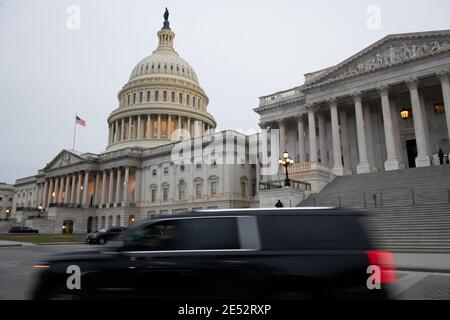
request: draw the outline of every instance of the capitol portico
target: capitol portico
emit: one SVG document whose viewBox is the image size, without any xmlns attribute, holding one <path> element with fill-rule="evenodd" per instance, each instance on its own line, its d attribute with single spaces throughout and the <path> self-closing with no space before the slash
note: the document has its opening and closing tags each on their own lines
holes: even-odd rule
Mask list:
<svg viewBox="0 0 450 320">
<path fill-rule="evenodd" d="M 260 127 L 280 130 L 280 151 L 288 150 L 292 155 L 296 155 L 297 164 L 291 168 L 291 175 L 307 181 L 312 176 L 305 173 L 318 172 L 325 176 L 319 190 L 327 183 L 327 171 L 337 176 L 396 170 L 414 167 L 422 167 L 439 164 L 437 156 L 439 148 L 448 154 L 450 150 L 450 82 L 450 31 L 438 31 L 388 36 L 337 65 L 330 68 L 305 75 L 305 83 L 299 87 L 260 98 L 260 106 L 254 110 L 260 115 Z"/>
</svg>

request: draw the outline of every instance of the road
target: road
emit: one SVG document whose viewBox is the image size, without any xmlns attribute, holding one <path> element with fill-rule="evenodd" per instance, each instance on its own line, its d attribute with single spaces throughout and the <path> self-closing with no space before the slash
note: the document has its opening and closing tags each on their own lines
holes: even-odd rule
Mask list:
<svg viewBox="0 0 450 320">
<path fill-rule="evenodd" d="M 31 267 L 33 263 L 46 256 L 52 254 L 62 252 L 91 249 L 95 249 L 95 247 L 84 245 L 36 245 L 38 246 L 15 247 L 0 247 L 0 299 L 16 300 L 27 299 L 29 291 L 33 284 L 33 270 Z M 420 272 L 398 272 L 399 279 L 392 289 L 394 299 L 405 300 L 450 300 L 450 274 L 444 274 Z"/>
</svg>

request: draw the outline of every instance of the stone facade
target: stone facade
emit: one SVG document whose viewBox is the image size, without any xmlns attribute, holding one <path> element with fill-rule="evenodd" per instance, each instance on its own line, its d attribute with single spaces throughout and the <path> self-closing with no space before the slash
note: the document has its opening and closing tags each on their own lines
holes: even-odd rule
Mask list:
<svg viewBox="0 0 450 320">
<path fill-rule="evenodd" d="M 12 213 L 13 202 L 14 192 L 14 186 L 4 183 L 0 183 L 0 220 L 6 220 L 10 218 Z"/>
<path fill-rule="evenodd" d="M 192 210 L 252 207 L 257 207 L 255 166 L 248 164 L 206 162 L 196 156 L 187 158 L 188 152 L 180 157 L 176 152 L 192 143 L 206 147 L 214 141 L 226 141 L 227 136 L 244 142 L 248 137 L 235 132 L 215 132 L 216 121 L 207 111 L 208 97 L 200 86 L 194 70 L 173 49 L 174 33 L 167 27 L 158 32 L 159 46 L 151 55 L 140 62 L 133 70 L 129 81 L 118 94 L 119 106 L 108 118 L 108 146 L 102 154 L 84 153 L 72 150 L 63 150 L 35 176 L 15 181 L 16 192 L 14 198 L 13 213 L 18 222 L 37 229 L 42 233 L 83 233 L 111 226 L 127 226 L 156 215 L 178 213 Z"/>
<path fill-rule="evenodd" d="M 327 69 L 305 75 L 305 83 L 299 87 L 260 98 L 260 106 L 254 110 L 260 115 L 260 127 L 280 130 L 280 152 L 286 150 L 296 158 L 297 164 L 290 169 L 292 177 L 304 181 L 319 182 L 324 186 L 338 176 L 397 170 L 406 168 L 439 165 L 437 154 L 441 148 L 447 155 L 450 151 L 450 85 L 449 81 L 450 67 L 450 31 L 437 31 L 388 36 L 337 65 Z M 322 186 L 318 185 L 312 191 L 319 192 Z M 409 116 L 404 120 L 401 115 L 406 112 Z M 268 181 L 274 177 L 264 177 Z"/>
</svg>

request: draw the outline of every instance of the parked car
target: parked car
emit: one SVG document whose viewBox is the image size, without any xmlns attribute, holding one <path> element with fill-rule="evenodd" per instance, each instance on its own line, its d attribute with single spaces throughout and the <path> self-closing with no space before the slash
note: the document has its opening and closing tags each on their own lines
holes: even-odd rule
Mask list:
<svg viewBox="0 0 450 320">
<path fill-rule="evenodd" d="M 110 229 L 106 228 L 102 229 L 96 232 L 90 233 L 87 235 L 86 239 L 87 243 L 92 244 L 105 244 L 109 241 L 113 239 L 122 233 L 128 228 L 124 227 L 115 227 Z"/>
<path fill-rule="evenodd" d="M 37 230 L 35 230 L 29 227 L 15 226 L 10 228 L 9 233 L 13 233 L 28 234 L 37 234 L 40 232 Z"/>
<path fill-rule="evenodd" d="M 325 298 L 378 299 L 388 298 L 388 284 L 395 281 L 395 271 L 391 264 L 392 254 L 374 249 L 361 223 L 362 215 L 356 212 L 340 209 L 295 209 L 245 210 L 220 210 L 161 217 L 133 226 L 102 250 L 67 253 L 52 257 L 36 266 L 40 270 L 33 295 L 33 299 L 66 298 L 148 298 L 153 299 L 184 298 L 321 299 Z M 68 290 L 66 286 L 67 276 L 66 269 L 71 265 L 79 265 L 81 273 L 81 290 Z M 380 290 L 370 290 L 367 284 L 369 276 L 368 266 L 378 265 L 381 271 Z"/>
</svg>

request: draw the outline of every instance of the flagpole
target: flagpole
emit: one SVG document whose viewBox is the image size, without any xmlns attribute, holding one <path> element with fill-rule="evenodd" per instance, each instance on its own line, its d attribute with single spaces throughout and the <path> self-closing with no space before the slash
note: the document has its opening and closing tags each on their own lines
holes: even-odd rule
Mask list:
<svg viewBox="0 0 450 320">
<path fill-rule="evenodd" d="M 71 150 L 75 151 L 75 147 L 76 133 L 77 121 L 76 123 L 77 113 L 75 119 L 74 124 L 74 128 L 73 143 L 73 149 Z"/>
</svg>

